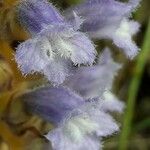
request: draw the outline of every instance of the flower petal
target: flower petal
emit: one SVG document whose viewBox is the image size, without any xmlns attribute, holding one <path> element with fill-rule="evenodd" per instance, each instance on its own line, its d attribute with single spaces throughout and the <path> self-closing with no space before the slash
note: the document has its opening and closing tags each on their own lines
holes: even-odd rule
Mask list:
<svg viewBox="0 0 150 150">
<path fill-rule="evenodd" d="M 128 19 L 123 19 L 121 23 L 119 28 L 116 30 L 112 36 L 113 41 L 119 48 L 123 48 L 122 49 L 126 55 L 130 58 L 134 58 L 137 54 L 139 50 L 139 49 L 136 45 L 134 41 L 132 39 L 132 35 L 133 35 L 139 31 L 139 29 L 140 25 L 136 22 L 127 20 Z"/>
<path fill-rule="evenodd" d="M 22 25 L 33 35 L 41 31 L 44 26 L 50 24 L 63 22 L 64 19 L 54 6 L 53 6 L 46 0 L 22 0 L 17 7 L 17 10 L 18 20 L 21 24 Z"/>
<path fill-rule="evenodd" d="M 45 87 L 27 93 L 25 94 L 21 97 L 26 105 L 30 113 L 38 115 L 42 117 L 43 119 L 48 121 L 54 124 L 54 125 L 61 126 L 64 122 L 77 113 L 77 111 L 75 111 L 85 103 L 83 99 L 79 96 L 70 90 L 63 87 Z"/>
<path fill-rule="evenodd" d="M 50 132 L 46 135 L 46 138 L 51 141 L 53 149 L 58 150 L 85 150 L 83 149 L 90 150 L 101 150 L 102 145 L 101 144 L 99 139 L 94 136 L 86 136 L 86 137 L 81 140 L 83 141 L 76 142 L 70 141 L 72 140 L 68 138 L 68 137 L 64 135 L 64 131 L 61 129 L 57 129 Z"/>
<path fill-rule="evenodd" d="M 107 111 L 111 112 L 115 111 L 120 113 L 123 112 L 124 108 L 124 103 L 117 98 L 114 94 L 109 91 L 105 91 L 103 97 L 105 98 L 102 100 L 100 100 L 99 104 L 99 108 L 105 112 L 109 112 Z"/>
<path fill-rule="evenodd" d="M 115 63 L 112 59 L 111 56 L 110 51 L 107 49 L 106 48 L 99 59 L 99 63 L 97 65 L 89 67 L 81 67 L 75 71 L 75 73 L 66 80 L 64 84 L 66 85 L 87 99 L 92 98 L 94 98 L 98 96 L 101 96 L 106 89 L 111 89 L 114 77 L 117 73 L 117 72 L 120 68 L 120 64 Z"/>
</svg>

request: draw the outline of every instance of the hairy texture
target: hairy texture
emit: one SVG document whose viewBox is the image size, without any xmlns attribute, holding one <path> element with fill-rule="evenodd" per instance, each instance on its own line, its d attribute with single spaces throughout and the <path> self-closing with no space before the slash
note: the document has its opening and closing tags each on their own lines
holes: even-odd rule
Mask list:
<svg viewBox="0 0 150 150">
<path fill-rule="evenodd" d="M 129 21 L 128 18 L 130 18 L 131 14 L 139 4 L 140 0 L 130 0 L 129 2 L 125 3 L 114 0 L 86 0 L 86 1 L 74 7 L 70 8 L 66 10 L 65 14 L 68 19 L 69 20 L 73 20 L 73 13 L 71 12 L 76 12 L 77 16 L 78 15 L 85 20 L 84 21 L 81 27 L 81 31 L 88 33 L 91 38 L 102 39 L 112 39 L 115 44 L 120 48 L 121 48 L 126 55 L 130 58 L 133 58 L 137 53 L 139 49 L 136 45 L 132 40 L 132 35 L 133 35 L 132 31 L 134 27 L 136 30 L 134 34 L 138 32 L 139 25 L 137 22 Z"/>
<path fill-rule="evenodd" d="M 53 54 L 53 52 L 46 51 L 46 49 L 43 50 L 43 42 L 45 43 L 46 41 L 40 41 L 37 39 L 35 40 L 29 40 L 19 45 L 17 52 L 16 50 L 15 58 L 18 64 L 18 65 L 24 75 L 31 73 L 38 72 L 39 72 L 46 75 L 47 78 L 54 84 L 58 84 L 62 83 L 65 79 L 71 72 L 71 64 L 70 60 L 66 59 L 63 59 L 59 56 Z M 51 47 L 49 46 L 50 47 L 45 47 L 47 48 Z M 46 46 L 45 44 L 44 47 Z"/>
<path fill-rule="evenodd" d="M 82 64 L 87 65 L 91 65 L 94 61 L 96 53 L 94 44 L 86 35 L 78 31 L 80 24 L 79 18 L 75 14 L 76 21 L 71 23 L 72 22 L 66 22 L 65 20 L 53 6 L 49 3 L 44 0 L 40 1 L 41 0 L 25 0 L 18 6 L 19 20 L 26 29 L 30 31 L 32 38 L 20 44 L 17 49 L 15 57 L 18 64 L 21 70 L 25 74 L 27 74 L 35 72 L 39 72 L 43 74 L 54 84 L 61 84 L 65 79 L 65 78 L 71 74 L 70 64 L 78 65 Z"/>
<path fill-rule="evenodd" d="M 68 149 L 79 150 L 85 149 L 92 150 L 97 150 L 101 148 L 102 147 L 102 143 L 101 145 L 100 140 L 102 140 L 102 138 L 112 134 L 118 131 L 119 129 L 118 125 L 116 123 L 112 117 L 108 114 L 99 109 L 94 108 L 90 104 L 88 108 L 86 105 L 86 107 L 82 109 L 82 111 L 84 110 L 83 116 L 81 113 L 80 115 L 70 119 L 67 123 L 62 126 L 51 131 L 46 135 L 47 139 L 49 139 L 52 143 L 52 145 L 53 149 L 58 150 Z M 87 141 L 85 141 L 87 140 L 90 142 L 87 144 Z M 60 140 L 62 142 L 57 142 Z"/>
<path fill-rule="evenodd" d="M 25 104 L 29 112 L 36 115 L 41 116 L 45 120 L 54 124 L 54 129 L 50 131 L 46 136 L 47 139 L 51 141 L 53 149 L 58 150 L 69 149 L 78 150 L 86 148 L 90 150 L 98 150 L 101 146 L 100 141 L 104 137 L 108 136 L 118 131 L 119 127 L 115 121 L 110 115 L 107 111 L 116 111 L 118 109 L 110 110 L 109 105 L 107 101 L 108 107 L 101 101 L 97 101 L 97 99 L 85 100 L 81 97 L 67 88 L 61 86 L 59 87 L 45 87 L 37 89 L 33 91 L 28 92 L 21 96 L 21 98 Z M 85 142 L 87 139 L 91 144 L 89 148 Z M 111 106 L 113 103 L 111 101 Z M 57 142 L 60 140 L 62 142 Z"/>
</svg>

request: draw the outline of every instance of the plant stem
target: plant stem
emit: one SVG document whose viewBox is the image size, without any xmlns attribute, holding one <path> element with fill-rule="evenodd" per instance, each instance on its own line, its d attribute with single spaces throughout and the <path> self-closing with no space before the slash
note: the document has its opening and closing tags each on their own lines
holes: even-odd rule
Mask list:
<svg viewBox="0 0 150 150">
<path fill-rule="evenodd" d="M 135 71 L 133 75 L 133 80 L 132 78 L 128 93 L 128 98 L 126 110 L 123 123 L 123 127 L 120 138 L 119 143 L 119 150 L 127 150 L 128 144 L 128 140 L 130 133 L 134 111 L 135 104 L 138 92 L 141 81 L 142 76 L 147 60 L 148 57 L 150 53 L 150 19 L 149 17 L 149 21 L 147 29 L 143 43 L 142 49 L 137 60 L 136 66 L 135 67 Z"/>
</svg>

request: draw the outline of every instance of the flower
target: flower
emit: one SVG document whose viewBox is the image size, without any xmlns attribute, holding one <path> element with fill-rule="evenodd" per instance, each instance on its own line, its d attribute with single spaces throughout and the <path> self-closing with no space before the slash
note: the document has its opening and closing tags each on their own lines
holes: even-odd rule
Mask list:
<svg viewBox="0 0 150 150">
<path fill-rule="evenodd" d="M 96 115 L 96 117 L 99 117 L 96 121 L 94 116 L 94 118 L 94 119 L 88 118 L 81 118 L 83 117 L 73 119 L 64 126 L 60 128 L 54 129 L 56 130 L 51 131 L 46 135 L 47 139 L 48 139 L 51 141 L 53 149 L 58 150 L 80 150 L 84 149 L 91 150 L 98 150 L 102 148 L 101 137 L 106 137 L 104 136 L 110 135 L 115 132 L 118 131 L 118 127 L 116 123 L 114 122 L 110 116 L 103 113 L 100 114 L 102 115 Z M 105 117 L 107 118 L 104 119 L 104 116 Z M 93 117 L 94 115 L 94 114 L 92 115 Z M 101 120 L 100 117 L 101 117 L 102 117 Z"/>
<path fill-rule="evenodd" d="M 86 32 L 88 33 L 91 38 L 102 39 L 112 39 L 115 45 L 116 45 L 123 50 L 123 51 L 129 58 L 133 58 L 137 53 L 140 50 L 132 40 L 132 35 L 134 35 L 139 29 L 139 23 L 138 23 L 134 21 L 130 21 L 129 19 L 131 16 L 131 14 L 139 5 L 140 0 L 129 0 L 129 2 L 121 2 L 114 0 L 86 0 L 86 1 L 74 7 L 68 9 L 65 14 L 68 19 L 68 20 L 72 20 L 73 16 L 71 12 L 76 12 L 80 17 L 84 19 L 84 21 L 81 27 L 81 31 Z"/>
<path fill-rule="evenodd" d="M 50 140 L 52 144 L 52 148 L 56 150 L 62 150 L 67 149 L 65 150 L 73 149 L 71 150 L 83 149 L 87 148 L 89 150 L 98 150 L 102 146 L 100 143 L 101 138 L 110 135 L 119 130 L 119 128 L 117 124 L 111 116 L 106 112 L 95 107 L 97 104 L 97 99 L 90 101 L 84 100 L 84 99 L 72 91 L 64 87 L 60 86 L 58 87 L 45 87 L 34 90 L 26 93 L 21 97 L 27 108 L 30 113 L 40 116 L 45 120 L 51 123 L 53 123 L 54 127 L 45 137 Z M 87 144 L 86 140 L 90 142 L 90 146 Z"/>
<path fill-rule="evenodd" d="M 61 129 L 59 130 L 54 130 L 54 132 L 51 132 L 51 134 L 46 135 L 47 139 L 49 139 L 52 143 L 52 147 L 56 150 L 65 150 L 63 149 L 68 150 L 84 150 L 82 149 L 91 150 L 101 150 L 102 146 L 102 145 L 99 139 L 94 136 L 87 136 L 82 139 L 82 142 L 72 142 L 72 140 L 68 138 L 63 133 Z M 75 132 L 79 131 L 78 130 L 78 129 L 74 131 Z"/>
<path fill-rule="evenodd" d="M 64 81 L 66 77 L 70 75 L 72 71 L 69 67 L 73 65 L 71 64 L 78 65 L 83 64 L 87 65 L 91 65 L 94 61 L 96 53 L 94 45 L 86 35 L 78 30 L 79 26 L 79 21 L 78 17 L 74 13 L 77 22 L 67 22 L 65 19 L 58 11 L 54 6 L 45 0 L 23 0 L 17 7 L 18 20 L 23 27 L 30 33 L 32 38 L 20 44 L 17 49 L 16 53 L 15 58 L 21 70 L 25 74 L 33 73 L 35 72 L 39 72 L 43 74 L 54 84 L 60 84 Z"/>
<path fill-rule="evenodd" d="M 105 48 L 103 52 L 99 57 L 98 62 L 95 66 L 86 67 L 82 67 L 78 68 L 72 76 L 68 77 L 64 84 L 81 95 L 82 96 L 87 99 L 98 97 L 102 95 L 103 95 L 104 91 L 109 90 L 111 90 L 114 78 L 121 67 L 122 66 L 118 63 L 114 62 L 111 56 L 110 50 L 107 48 Z"/>
</svg>

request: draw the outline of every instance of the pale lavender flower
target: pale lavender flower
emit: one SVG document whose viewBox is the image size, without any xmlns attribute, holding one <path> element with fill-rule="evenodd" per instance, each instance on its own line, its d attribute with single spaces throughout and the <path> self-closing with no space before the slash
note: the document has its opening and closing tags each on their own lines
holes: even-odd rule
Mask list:
<svg viewBox="0 0 150 150">
<path fill-rule="evenodd" d="M 101 139 L 118 131 L 119 127 L 114 120 L 109 114 L 102 110 L 96 108 L 97 101 L 96 99 L 91 101 L 89 100 L 85 100 L 81 97 L 75 93 L 68 89 L 64 87 L 44 87 L 28 92 L 21 97 L 27 108 L 30 113 L 40 116 L 45 120 L 53 124 L 56 127 L 45 136 L 51 141 L 53 149 L 58 150 L 65 150 L 63 149 L 70 150 L 68 149 L 77 150 L 83 149 L 94 150 L 98 150 L 103 145 L 99 143 Z M 87 140 L 90 144 L 90 147 L 87 142 Z"/>
<path fill-rule="evenodd" d="M 68 78 L 67 79 L 64 84 L 78 93 L 87 99 L 98 97 L 102 95 L 103 95 L 104 91 L 107 90 L 111 90 L 113 82 L 114 79 L 117 74 L 118 70 L 122 67 L 121 66 L 120 64 L 113 61 L 110 50 L 107 47 L 99 57 L 98 62 L 95 66 L 87 67 L 81 67 L 77 69 L 73 75 Z"/>
<path fill-rule="evenodd" d="M 86 1 L 74 7 L 70 8 L 66 10 L 65 15 L 67 16 L 68 20 L 73 20 L 73 16 L 71 12 L 76 12 L 84 21 L 81 27 L 81 31 L 87 32 L 90 36 L 91 38 L 104 39 L 112 39 L 115 44 L 124 51 L 124 52 L 128 57 L 133 58 L 137 53 L 139 49 L 136 45 L 132 39 L 132 35 L 134 35 L 139 29 L 139 24 L 136 22 L 128 20 L 131 16 L 131 14 L 139 5 L 140 0 L 130 0 L 127 2 L 120 2 L 116 0 L 84 0 Z"/>
<path fill-rule="evenodd" d="M 102 146 L 103 145 L 99 142 L 103 139 L 102 138 L 112 134 L 118 131 L 119 127 L 114 120 L 110 115 L 94 107 L 91 106 L 87 107 L 86 105 L 86 108 L 82 108 L 82 112 L 84 110 L 83 114 L 79 114 L 81 115 L 70 119 L 67 123 L 62 126 L 51 131 L 46 135 L 47 139 L 49 139 L 52 143 L 52 147 L 56 150 L 70 150 L 68 149 L 75 150 L 80 150 L 84 149 L 93 150 L 99 150 Z"/>
<path fill-rule="evenodd" d="M 109 120 L 105 119 L 105 122 L 103 118 L 102 119 L 102 121 L 96 122 L 92 121 L 94 120 L 89 120 L 82 118 L 77 118 L 73 119 L 67 124 L 61 128 L 58 128 L 54 130 L 49 132 L 46 136 L 52 143 L 52 147 L 56 150 L 79 150 L 85 149 L 90 150 L 98 150 L 103 147 L 102 146 L 101 139 L 101 135 L 104 135 L 104 131 L 106 135 L 111 135 L 111 132 L 117 131 L 118 130 L 118 126 L 113 122 L 112 122 Z M 107 117 L 104 115 L 105 116 L 100 115 L 102 116 L 96 116 L 98 117 Z M 97 136 L 96 132 L 97 129 L 100 132 L 97 132 L 98 134 Z M 115 124 L 115 131 L 113 124 Z M 107 118 L 110 119 L 112 118 Z M 112 124 L 107 124 L 110 123 Z"/>
<path fill-rule="evenodd" d="M 63 16 L 59 13 L 57 9 L 45 0 L 24 0 L 17 6 L 17 11 L 18 19 L 23 27 L 31 34 L 32 38 L 20 44 L 17 49 L 15 57 L 18 64 L 24 74 L 34 73 L 35 72 L 39 72 L 46 75 L 49 80 L 55 84 L 59 84 L 63 82 L 67 76 L 71 75 L 70 65 L 72 62 L 76 65 L 84 64 L 87 65 L 91 65 L 95 58 L 96 53 L 95 48 L 93 44 L 85 34 L 81 33 L 78 29 L 80 24 L 75 13 L 76 22 L 66 22 Z"/>
</svg>

